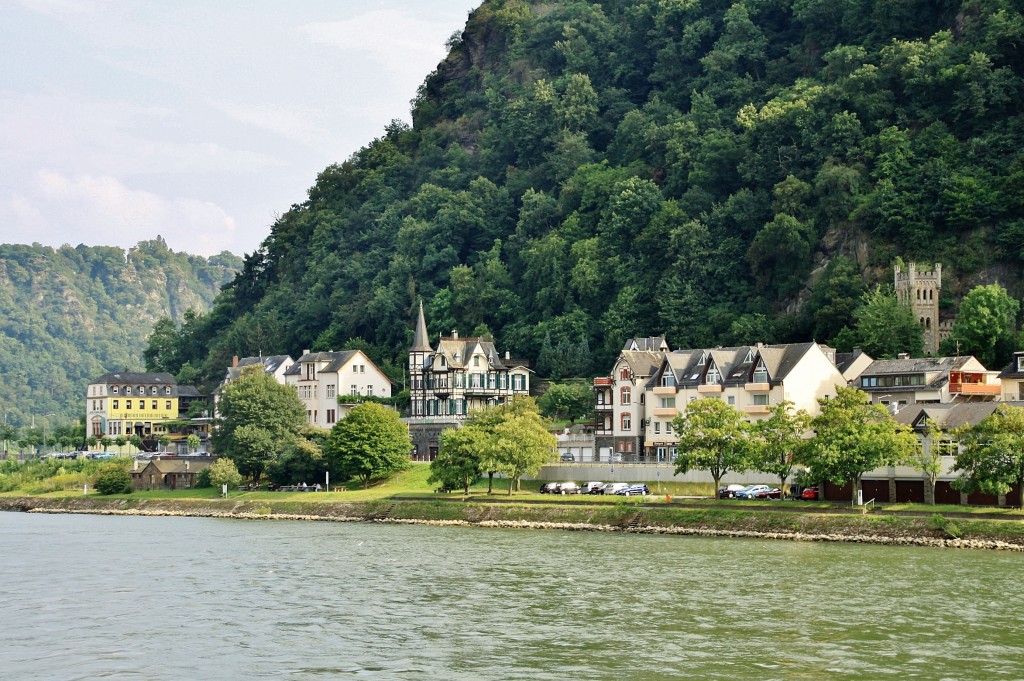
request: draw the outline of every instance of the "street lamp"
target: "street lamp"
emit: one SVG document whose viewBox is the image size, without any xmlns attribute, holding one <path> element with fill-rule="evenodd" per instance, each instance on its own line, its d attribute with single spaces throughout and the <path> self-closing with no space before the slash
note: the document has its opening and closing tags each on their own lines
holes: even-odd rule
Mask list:
<svg viewBox="0 0 1024 681">
<path fill-rule="evenodd" d="M 46 445 L 46 424 L 48 418 L 55 415 L 54 413 L 50 413 L 43 416 L 42 437 L 42 444 L 41 449 L 45 449 Z"/>
</svg>

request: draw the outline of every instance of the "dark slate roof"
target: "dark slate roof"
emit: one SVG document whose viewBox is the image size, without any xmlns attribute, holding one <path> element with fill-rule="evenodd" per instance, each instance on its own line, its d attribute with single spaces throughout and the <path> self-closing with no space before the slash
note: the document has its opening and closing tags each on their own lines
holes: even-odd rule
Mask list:
<svg viewBox="0 0 1024 681">
<path fill-rule="evenodd" d="M 964 425 L 972 425 L 976 424 L 994 412 L 1000 404 L 1018 407 L 1024 406 L 1024 402 L 963 402 L 961 403 L 929 404 L 915 404 L 909 405 L 900 410 L 894 417 L 898 422 L 910 425 L 916 429 L 923 430 L 925 418 L 929 419 L 943 430 L 951 430 Z"/>
<path fill-rule="evenodd" d="M 342 367 L 350 361 L 359 351 L 350 350 L 348 351 L 342 351 L 331 353 L 335 356 L 328 365 L 324 369 L 320 370 L 325 373 L 334 373 L 340 371 Z"/>
<path fill-rule="evenodd" d="M 191 386 L 179 385 L 177 388 L 177 395 L 180 397 L 204 397 L 195 387 Z"/>
<path fill-rule="evenodd" d="M 959 370 L 969 361 L 974 359 L 972 355 L 958 357 L 942 357 L 875 360 L 864 371 L 860 376 L 871 376 L 893 374 L 931 373 L 938 372 L 947 373 L 952 370 Z"/>
<path fill-rule="evenodd" d="M 1001 379 L 1005 378 L 1010 379 L 1024 379 L 1024 371 L 1018 371 L 1018 357 L 1024 356 L 1024 352 L 1016 352 L 1011 363 L 1004 368 L 1002 370 L 997 376 Z"/>
<path fill-rule="evenodd" d="M 676 350 L 665 354 L 663 362 L 647 384 L 652 387 L 658 384 L 664 372 L 669 370 L 673 371 L 677 386 L 695 386 L 703 383 L 708 369 L 713 363 L 720 371 L 723 386 L 747 383 L 758 363 L 763 360 L 771 383 L 776 384 L 785 378 L 813 346 L 813 342 L 792 344 L 730 347 L 725 348 Z M 700 363 L 703 357 L 706 363 Z"/>
<path fill-rule="evenodd" d="M 656 336 L 654 337 L 640 337 L 628 339 L 624 344 L 622 350 L 625 351 L 638 351 L 663 352 L 668 351 L 668 346 L 664 336 Z"/>
<path fill-rule="evenodd" d="M 835 362 L 837 367 L 840 372 L 845 374 L 846 370 L 851 366 L 856 359 L 865 354 L 861 349 L 858 348 L 849 353 L 837 352 L 835 358 Z"/>
<path fill-rule="evenodd" d="M 441 337 L 439 341 L 437 351 L 429 357 L 428 364 L 431 364 L 436 356 L 443 355 L 449 367 L 457 369 L 466 368 L 466 360 L 477 352 L 484 354 L 487 358 L 489 366 L 487 368 L 500 369 L 507 369 L 512 367 L 506 365 L 498 352 L 493 342 L 474 337 L 464 338 L 449 338 Z"/>
<path fill-rule="evenodd" d="M 109 372 L 90 382 L 94 384 L 102 383 L 107 384 L 125 384 L 129 383 L 133 384 L 162 385 L 176 385 L 176 380 L 171 374 L 167 373 L 121 372 Z"/>
<path fill-rule="evenodd" d="M 432 348 L 430 345 L 423 309 L 422 300 L 419 305 L 418 317 L 415 332 L 413 343 L 411 351 L 416 352 L 431 352 Z"/>
</svg>

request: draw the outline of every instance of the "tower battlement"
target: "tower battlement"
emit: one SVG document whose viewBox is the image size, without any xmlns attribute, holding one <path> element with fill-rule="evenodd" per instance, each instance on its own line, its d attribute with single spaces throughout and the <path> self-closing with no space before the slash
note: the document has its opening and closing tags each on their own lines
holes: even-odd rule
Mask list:
<svg viewBox="0 0 1024 681">
<path fill-rule="evenodd" d="M 921 325 L 924 338 L 925 351 L 930 354 L 937 354 L 940 338 L 939 301 L 942 284 L 942 263 L 936 263 L 933 269 L 918 270 L 916 262 L 908 263 L 906 271 L 897 264 L 894 268 L 894 284 L 897 296 L 900 302 L 911 305 Z"/>
</svg>

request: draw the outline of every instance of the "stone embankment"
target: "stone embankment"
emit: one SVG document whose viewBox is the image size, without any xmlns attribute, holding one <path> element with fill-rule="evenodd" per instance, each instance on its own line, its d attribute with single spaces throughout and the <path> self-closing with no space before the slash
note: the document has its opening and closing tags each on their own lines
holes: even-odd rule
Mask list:
<svg viewBox="0 0 1024 681">
<path fill-rule="evenodd" d="M 494 508 L 484 511 L 467 504 L 465 518 L 397 517 L 396 504 L 366 503 L 332 503 L 310 504 L 306 513 L 290 512 L 275 507 L 280 505 L 255 501 L 209 500 L 162 500 L 78 498 L 0 497 L 0 510 L 46 513 L 165 517 L 200 517 L 247 520 L 281 520 L 335 522 L 374 522 L 378 523 L 516 529 L 630 533 L 711 537 L 753 538 L 792 541 L 861 543 L 886 545 L 997 550 L 1024 552 L 1024 537 L 1010 541 L 988 537 L 957 538 L 937 535 L 935 531 L 924 526 L 895 528 L 891 532 L 877 531 L 866 532 L 857 524 L 832 523 L 832 530 L 784 531 L 742 529 L 742 521 L 732 528 L 703 526 L 699 523 L 655 524 L 636 523 L 637 516 L 632 517 L 633 522 L 571 522 L 540 520 L 536 518 L 536 507 L 530 509 L 531 519 L 516 518 L 516 509 L 504 505 L 499 514 L 508 517 L 494 518 Z M 409 505 L 397 510 L 408 517 L 424 509 Z"/>
</svg>

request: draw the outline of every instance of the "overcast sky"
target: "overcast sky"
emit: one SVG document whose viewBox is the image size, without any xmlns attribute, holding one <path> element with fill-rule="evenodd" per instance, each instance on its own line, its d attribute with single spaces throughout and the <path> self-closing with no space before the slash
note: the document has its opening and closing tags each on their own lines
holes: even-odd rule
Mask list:
<svg viewBox="0 0 1024 681">
<path fill-rule="evenodd" d="M 464 26 L 468 13 L 480 0 L 149 0 L 0 0 L 0 243 L 25 243 L 128 246 L 161 234 L 173 250 L 209 256 L 226 249 L 240 255 L 256 250 L 276 216 L 304 199 L 319 170 L 344 159 L 376 137 L 393 118 L 410 121 L 409 104 L 422 80 L 444 58 L 446 38 Z"/>
</svg>

